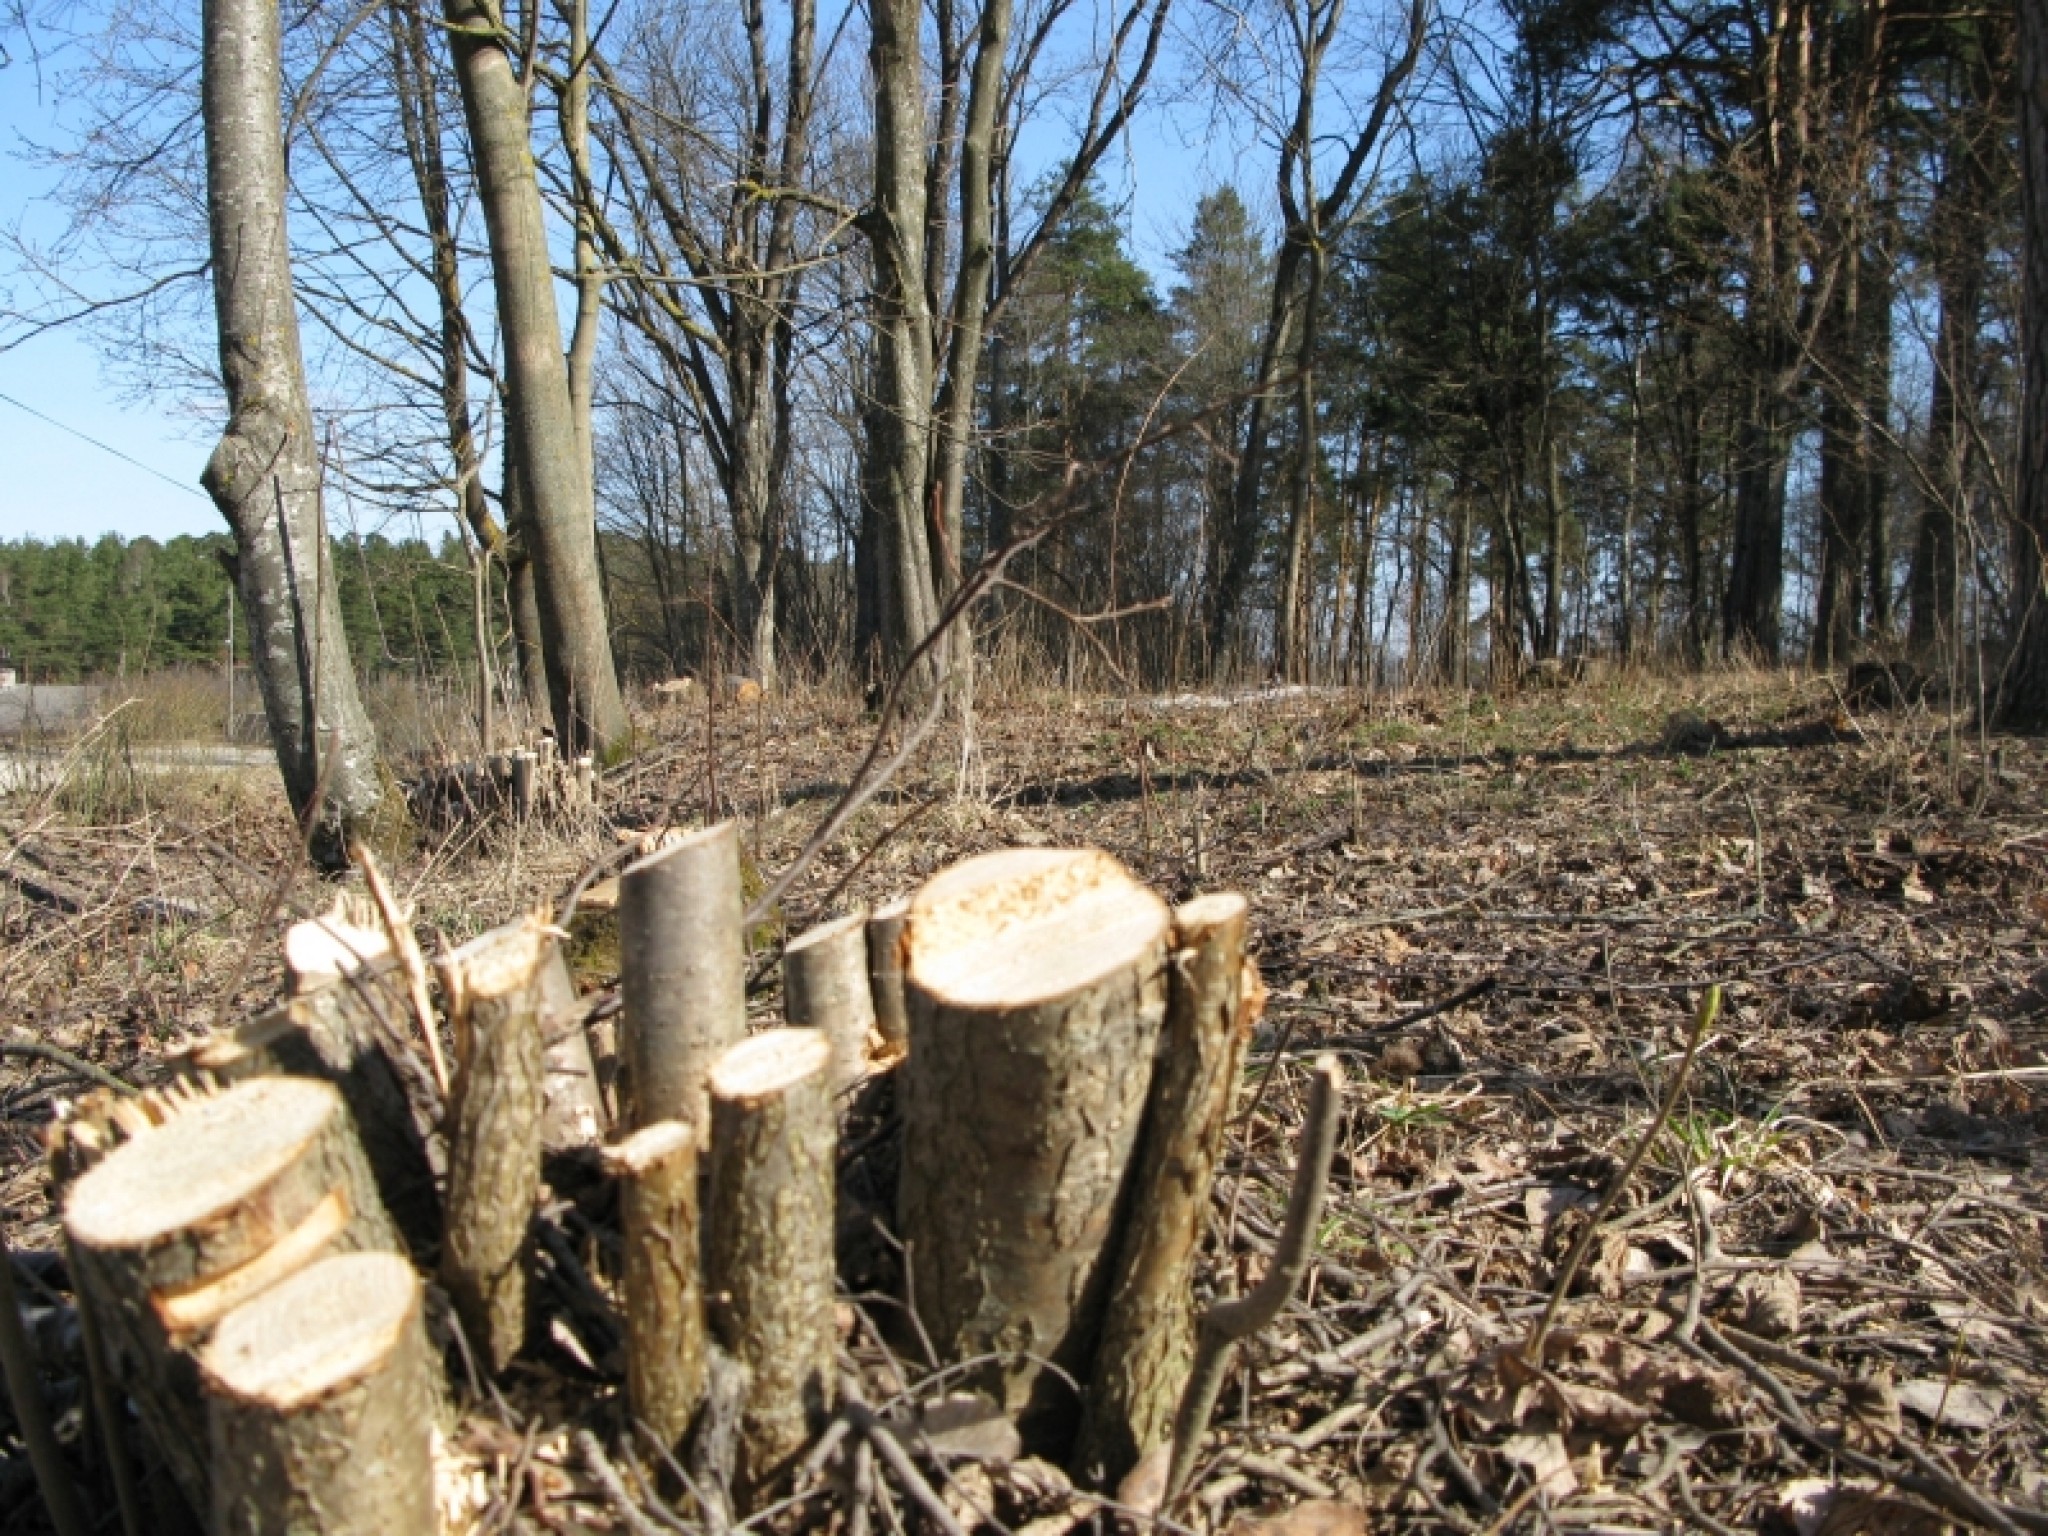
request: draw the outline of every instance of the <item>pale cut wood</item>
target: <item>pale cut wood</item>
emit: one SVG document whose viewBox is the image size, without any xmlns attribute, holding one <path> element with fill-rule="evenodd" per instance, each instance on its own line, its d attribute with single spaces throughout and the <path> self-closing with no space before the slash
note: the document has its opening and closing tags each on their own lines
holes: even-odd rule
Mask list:
<svg viewBox="0 0 2048 1536">
<path fill-rule="evenodd" d="M 199 1357 L 209 1399 L 212 1466 L 212 1529 L 216 1536 L 391 1536 L 436 1530 L 432 1442 L 441 1387 L 422 1321 L 422 1288 L 411 1264 L 395 1254 L 351 1254 L 328 1258 L 308 1267 L 226 1318 Z"/>
<path fill-rule="evenodd" d="M 712 1062 L 745 1035 L 744 955 L 739 851 L 735 825 L 727 822 L 688 835 L 631 865 L 620 877 L 619 923 L 622 1003 L 621 1039 L 626 1093 L 635 1127 L 675 1118 L 702 1129 L 708 1125 L 704 1083 Z"/>
<path fill-rule="evenodd" d="M 544 1088 L 543 1147 L 553 1153 L 598 1146 L 609 1126 L 590 1042 L 583 1026 L 583 1005 L 559 942 L 551 942 L 541 963 Z"/>
<path fill-rule="evenodd" d="M 605 1152 L 605 1166 L 619 1178 L 622 1239 L 622 1286 L 626 1324 L 628 1397 L 634 1415 L 670 1451 L 681 1443 L 704 1395 L 705 1331 L 695 1130 L 680 1121 L 664 1121 L 640 1130 Z"/>
<path fill-rule="evenodd" d="M 911 1049 L 900 1075 L 904 1149 L 898 1231 L 911 1252 L 917 1306 L 944 1364 L 995 1355 L 961 1383 L 986 1390 L 1019 1421 L 1028 1449 L 1059 1458 L 1071 1445 L 1080 1406 L 1058 1372 L 1088 1381 L 1132 1154 L 1141 1125 L 1166 998 L 1167 909 L 1112 858 L 1096 850 L 1024 849 L 973 857 L 936 877 L 914 898 L 903 941 Z"/>
<path fill-rule="evenodd" d="M 876 1028 L 889 1055 L 901 1055 L 908 1045 L 908 1020 L 905 1008 L 900 940 L 910 907 L 909 896 L 894 899 L 871 912 L 868 922 L 869 978 Z"/>
<path fill-rule="evenodd" d="M 544 1010 L 544 960 L 554 941 L 546 928 L 531 919 L 489 931 L 438 961 L 456 1040 L 458 1063 L 448 1121 L 449 1169 L 441 1273 L 476 1356 L 494 1373 L 503 1369 L 520 1349 L 525 1333 L 528 1234 L 539 1185 L 544 1098 L 541 1023 Z"/>
<path fill-rule="evenodd" d="M 868 971 L 867 915 L 858 911 L 812 928 L 789 943 L 783 956 L 784 1014 L 790 1026 L 816 1028 L 832 1042 L 834 1092 L 842 1095 L 867 1076 L 869 1036 L 876 1023 Z"/>
<path fill-rule="evenodd" d="M 736 1484 L 742 1504 L 749 1505 L 804 1446 L 834 1400 L 834 1208 L 837 1137 L 831 1082 L 832 1044 L 817 1030 L 775 1029 L 756 1036 L 726 1051 L 710 1073 L 712 1132 L 707 1290 L 711 1323 L 719 1341 L 745 1368 L 748 1380 L 741 1417 Z"/>
<path fill-rule="evenodd" d="M 316 990 L 349 973 L 392 957 L 390 939 L 376 918 L 375 911 L 362 911 L 362 902 L 339 899 L 327 914 L 293 924 L 287 929 L 283 945 L 288 997 Z"/>
<path fill-rule="evenodd" d="M 207 1509 L 205 1416 L 190 1355 L 220 1316 L 326 1250 L 397 1251 L 399 1238 L 381 1204 L 339 1092 L 326 1082 L 294 1077 L 260 1077 L 193 1101 L 114 1150 L 70 1186 L 63 1213 L 81 1299 L 92 1312 L 114 1379 L 123 1384 L 194 1509 Z"/>
<path fill-rule="evenodd" d="M 1143 1134 L 1133 1165 L 1131 1215 L 1119 1239 L 1118 1260 L 1073 1466 L 1091 1486 L 1116 1488 L 1146 1452 L 1168 1443 L 1194 1352 L 1193 1273 L 1248 1031 L 1245 942 L 1249 903 L 1236 892 L 1198 897 L 1175 911 L 1166 1021 Z"/>
</svg>

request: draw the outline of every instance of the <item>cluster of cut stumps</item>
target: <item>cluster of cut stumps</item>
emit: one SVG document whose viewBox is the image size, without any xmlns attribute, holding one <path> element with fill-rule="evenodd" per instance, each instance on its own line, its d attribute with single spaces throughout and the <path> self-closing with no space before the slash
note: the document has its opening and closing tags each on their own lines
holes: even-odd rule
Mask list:
<svg viewBox="0 0 2048 1536">
<path fill-rule="evenodd" d="M 557 753 L 555 736 L 545 731 L 524 746 L 492 753 L 476 760 L 436 763 L 406 784 L 407 801 L 414 816 L 427 826 L 442 826 L 470 820 L 489 811 L 502 810 L 521 823 L 546 812 L 570 816 L 595 806 L 598 778 L 594 757 L 588 753 L 569 758 Z"/>
<path fill-rule="evenodd" d="M 669 841 L 617 880 L 620 988 L 615 1008 L 579 1000 L 550 922 L 521 918 L 438 958 L 439 1009 L 410 929 L 373 876 L 383 924 L 366 907 L 298 925 L 287 938 L 288 997 L 277 1009 L 183 1052 L 181 1079 L 141 1100 L 82 1100 L 53 1130 L 51 1162 L 101 1409 L 128 1397 L 184 1495 L 217 1532 L 400 1533 L 437 1529 L 435 1448 L 454 1378 L 482 1388 L 531 1344 L 529 1274 L 545 1158 L 574 1153 L 617 1181 L 617 1244 L 605 1275 L 623 1322 L 628 1434 L 669 1454 L 678 1477 L 706 1435 L 723 1442 L 719 1489 L 689 1488 L 717 1526 L 773 1502 L 833 1414 L 866 1414 L 842 1361 L 834 1257 L 850 1216 L 840 1186 L 840 1130 L 850 1106 L 889 1092 L 901 1158 L 887 1210 L 904 1273 L 896 1320 L 949 1374 L 1013 1423 L 1023 1446 L 1112 1491 L 1140 1474 L 1178 1483 L 1203 1432 L 1229 1342 L 1276 1311 L 1306 1249 L 1282 1256 L 1257 1294 L 1194 1323 L 1192 1273 L 1259 982 L 1244 953 L 1247 903 L 1238 895 L 1203 896 L 1174 912 L 1099 851 L 1013 850 L 967 859 L 887 909 L 830 922 L 789 943 L 782 957 L 785 1025 L 748 1035 L 738 845 L 730 823 Z M 1311 1234 L 1329 1147 L 1307 1145 L 1289 1228 Z M 1316 1082 L 1322 1134 L 1330 1142 L 1336 1071 Z M 133 1497 L 113 1435 L 115 1486 Z"/>
</svg>

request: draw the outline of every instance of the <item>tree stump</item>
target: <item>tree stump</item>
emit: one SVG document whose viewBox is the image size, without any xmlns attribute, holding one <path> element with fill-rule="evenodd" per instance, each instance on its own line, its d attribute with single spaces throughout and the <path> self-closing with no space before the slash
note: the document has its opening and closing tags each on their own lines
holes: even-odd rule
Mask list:
<svg viewBox="0 0 2048 1536">
<path fill-rule="evenodd" d="M 609 1125 L 591 1044 L 582 1022 L 584 1009 L 571 972 L 559 945 L 551 942 L 541 962 L 544 1106 L 541 1140 L 545 1150 L 557 1153 L 598 1146 Z"/>
<path fill-rule="evenodd" d="M 841 1096 L 866 1077 L 869 1039 L 876 1017 L 870 986 L 866 914 L 858 912 L 814 927 L 790 942 L 783 955 L 784 1015 L 790 1026 L 814 1028 L 826 1035 L 833 1048 L 833 1090 Z"/>
<path fill-rule="evenodd" d="M 677 1118 L 701 1130 L 708 1125 L 704 1083 L 713 1061 L 745 1035 L 743 916 L 737 833 L 730 822 L 696 832 L 632 865 L 621 874 L 619 910 L 623 1066 L 632 1125 L 642 1126 Z"/>
<path fill-rule="evenodd" d="M 908 1046 L 908 1022 L 905 1004 L 900 940 L 910 906 L 909 897 L 899 897 L 874 910 L 868 920 L 869 980 L 876 1028 L 889 1055 L 900 1056 Z"/>
<path fill-rule="evenodd" d="M 422 1319 L 422 1289 L 412 1265 L 395 1254 L 350 1254 L 318 1261 L 224 1318 L 199 1360 L 209 1399 L 212 1460 L 212 1530 L 216 1536 L 396 1536 L 437 1529 L 432 1441 L 439 1400 L 439 1367 L 428 1346 Z"/>
<path fill-rule="evenodd" d="M 81 1299 L 92 1312 L 115 1379 L 123 1383 L 195 1511 L 208 1509 L 205 1416 L 191 1353 L 225 1314 L 330 1250 L 398 1250 L 399 1238 L 381 1204 L 339 1093 L 328 1083 L 293 1077 L 261 1077 L 200 1099 L 113 1151 L 70 1187 L 63 1212 Z"/>
<path fill-rule="evenodd" d="M 1165 1028 L 1141 1142 L 1134 1163 L 1132 1213 L 1120 1239 L 1117 1263 L 1075 1463 L 1084 1482 L 1114 1489 L 1145 1452 L 1168 1442 L 1194 1351 L 1193 1272 L 1251 1019 L 1244 952 L 1249 902 L 1230 892 L 1197 898 L 1175 911 Z"/>
<path fill-rule="evenodd" d="M 705 1331 L 695 1130 L 679 1121 L 664 1121 L 645 1128 L 605 1152 L 606 1166 L 619 1178 L 628 1395 L 633 1414 L 668 1448 L 673 1450 L 687 1433 L 705 1389 Z"/>
<path fill-rule="evenodd" d="M 743 1504 L 749 1504 L 803 1447 L 834 1399 L 834 1213 L 837 1137 L 831 1082 L 832 1044 L 817 1030 L 777 1029 L 752 1037 L 724 1053 L 711 1072 L 712 1156 L 710 1184 L 708 1301 L 711 1324 L 720 1342 L 747 1370 L 749 1382 L 742 1411 L 736 1484 Z"/>
<path fill-rule="evenodd" d="M 541 1133 L 544 1105 L 542 1027 L 545 988 L 541 972 L 553 938 L 536 922 L 522 921 L 489 931 L 438 961 L 456 1041 L 457 1067 L 448 1119 L 449 1169 L 441 1274 L 476 1355 L 493 1373 L 502 1370 L 520 1348 L 525 1334 L 527 1241 L 540 1179 Z"/>
<path fill-rule="evenodd" d="M 911 1038 L 900 1087 L 904 1143 L 898 1231 L 911 1250 L 916 1307 L 944 1362 L 1001 1356 L 968 1378 L 1018 1418 L 1028 1448 L 1058 1459 L 1072 1442 L 1079 1405 L 1047 1360 L 1080 1382 L 1088 1381 L 1132 1154 L 1140 1131 L 1166 999 L 1165 957 L 1170 918 L 1163 903 L 1101 852 L 1021 849 L 973 857 L 932 879 L 914 899 L 902 943 Z"/>
<path fill-rule="evenodd" d="M 240 1025 L 230 1034 L 204 1040 L 189 1053 L 187 1064 L 227 1084 L 267 1074 L 285 1074 L 329 1081 L 343 1096 L 381 1197 L 410 1250 L 422 1262 L 431 1262 L 440 1242 L 441 1209 L 437 1178 L 445 1159 L 434 1128 L 439 1098 L 426 1068 L 405 1042 L 403 1032 L 411 1011 L 396 962 L 387 960 L 291 997 L 283 1004 Z"/>
</svg>

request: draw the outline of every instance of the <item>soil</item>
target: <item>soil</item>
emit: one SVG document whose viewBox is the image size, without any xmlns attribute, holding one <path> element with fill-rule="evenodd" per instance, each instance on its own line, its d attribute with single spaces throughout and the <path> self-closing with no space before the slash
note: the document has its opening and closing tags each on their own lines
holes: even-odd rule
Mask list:
<svg viewBox="0 0 2048 1536">
<path fill-rule="evenodd" d="M 1507 697 L 1380 698 L 1331 689 L 1221 699 L 983 698 L 970 745 L 949 724 L 824 847 L 753 936 L 764 961 L 753 1005 L 775 1016 L 774 942 L 835 911 L 896 896 L 964 854 L 1022 843 L 1099 845 L 1174 901 L 1213 888 L 1246 891 L 1269 1000 L 1253 1044 L 1203 1275 L 1205 1297 L 1255 1285 L 1279 1233 L 1310 1062 L 1332 1053 L 1349 1077 L 1332 1191 L 1304 1295 L 1242 1354 L 1180 1523 L 1211 1530 L 1732 1530 L 2048 1529 L 2048 1153 L 2048 742 L 1981 736 L 1964 715 L 1851 711 L 1829 679 L 1743 674 L 1605 679 Z M 266 785 L 189 783 L 90 799 L 90 825 L 55 790 L 1 803 L 0 1204 L 59 1407 L 80 1396 L 38 1152 L 54 1105 L 88 1087 L 84 1066 L 146 1084 L 180 1039 L 274 999 L 282 926 L 326 903 Z M 660 826 L 739 816 L 755 891 L 789 863 L 853 777 L 871 732 L 857 703 L 804 695 L 704 713 L 649 714 L 640 752 L 605 778 L 598 810 L 436 823 L 393 877 L 430 953 L 545 900 Z M 520 1401 L 539 1418 L 526 1437 L 478 1412 L 452 1443 L 473 1469 L 459 1504 L 564 1528 L 623 1528 L 573 1428 L 602 1422 L 614 1390 L 598 1340 L 591 1371 L 537 1362 Z M 924 1465 L 956 1519 L 1054 1535 L 1091 1513 L 1049 1466 L 967 1458 Z M 847 1303 L 848 1346 L 885 1414 L 937 1393 Z M 0 1527 L 34 1530 L 38 1504 L 11 1423 L 0 1447 Z M 814 1526 L 845 1502 L 832 1484 L 777 1519 Z M 1691 1041 L 1710 985 L 1722 1006 Z"/>
</svg>

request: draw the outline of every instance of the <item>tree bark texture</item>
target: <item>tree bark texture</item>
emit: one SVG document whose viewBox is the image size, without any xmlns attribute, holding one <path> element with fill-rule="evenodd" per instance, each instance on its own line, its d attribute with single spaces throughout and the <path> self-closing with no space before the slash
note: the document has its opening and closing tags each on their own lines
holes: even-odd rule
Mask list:
<svg viewBox="0 0 2048 1536">
<path fill-rule="evenodd" d="M 612 659 L 596 553 L 593 498 L 574 422 L 544 216 L 532 155 L 527 97 L 498 30 L 503 20 L 487 0 L 444 0 L 489 243 L 494 287 L 505 351 L 508 444 L 517 463 L 526 516 L 520 535 L 528 541 L 552 716 L 564 750 L 607 753 L 623 741 L 629 726 Z"/>
<path fill-rule="evenodd" d="M 723 1054 L 711 1073 L 712 1150 L 710 1187 L 708 1300 L 711 1324 L 722 1346 L 745 1367 L 750 1377 L 741 1416 L 737 1483 L 742 1503 L 751 1505 L 805 1444 L 834 1401 L 834 1215 L 837 1139 L 831 1080 L 831 1043 L 815 1030 L 778 1029 L 754 1036 Z"/>
<path fill-rule="evenodd" d="M 623 1293 L 627 1342 L 627 1386 L 632 1412 L 667 1449 L 675 1450 L 689 1429 L 705 1389 L 705 1324 L 698 1200 L 697 1131 L 680 1121 L 662 1121 L 638 1131 L 605 1153 L 606 1166 L 619 1180 Z"/>
<path fill-rule="evenodd" d="M 209 1508 L 205 1414 L 192 1355 L 224 1315 L 328 1251 L 398 1251 L 400 1239 L 380 1203 L 339 1093 L 326 1082 L 265 1076 L 190 1103 L 163 1123 L 119 1147 L 76 1181 L 65 1200 L 64 1217 L 83 1304 L 92 1310 L 115 1379 L 123 1383 L 193 1509 Z"/>
<path fill-rule="evenodd" d="M 874 81 L 874 200 L 865 217 L 874 266 L 873 374 L 863 417 L 862 494 L 874 511 L 881 550 L 876 570 L 878 609 L 885 666 L 897 673 L 937 623 L 938 608 L 924 495 L 928 480 L 934 353 L 933 326 L 924 273 L 927 230 L 925 88 L 921 40 L 923 8 L 916 0 L 877 0 L 871 7 L 870 66 Z M 940 678 L 936 657 L 922 668 L 921 684 L 934 687 Z"/>
<path fill-rule="evenodd" d="M 903 942 L 911 1040 L 900 1088 L 905 1133 L 898 1230 L 910 1250 L 917 1306 L 924 1326 L 946 1363 L 997 1355 L 968 1379 L 1020 1420 L 1027 1446 L 1060 1457 L 1074 1436 L 1079 1405 L 1046 1360 L 1084 1383 L 1090 1374 L 1131 1158 L 1139 1134 L 1166 998 L 1167 909 L 1113 860 L 1100 852 L 1024 849 L 971 858 L 929 882 L 914 899 Z"/>
<path fill-rule="evenodd" d="M 621 876 L 619 902 L 623 1066 L 631 1123 L 640 1126 L 678 1118 L 701 1130 L 708 1125 L 704 1080 L 714 1060 L 745 1035 L 743 913 L 737 833 L 731 822 L 699 831 L 629 867 Z"/>
<path fill-rule="evenodd" d="M 448 1118 L 449 1166 L 441 1273 L 476 1356 L 492 1372 L 501 1371 L 519 1351 L 525 1336 L 528 1236 L 539 1184 L 544 1101 L 542 1027 L 545 1005 L 541 971 L 552 939 L 538 923 L 523 921 L 492 930 L 437 961 L 456 1040 L 457 1066 Z"/>
<path fill-rule="evenodd" d="M 439 1366 L 425 1338 L 419 1277 L 405 1259 L 393 1254 L 359 1253 L 323 1258 L 232 1313 L 222 1322 L 199 1360 L 209 1398 L 213 1480 L 211 1530 L 218 1536 L 394 1536 L 437 1529 L 432 1443 L 439 1398 Z"/>
<path fill-rule="evenodd" d="M 2013 592 L 2013 648 L 1999 694 L 1997 712 L 2002 724 L 2036 728 L 2048 723 L 2048 16 L 2039 0 L 2020 0 L 2018 38 L 2019 128 L 2023 221 L 2023 387 L 2015 509 Z"/>
<path fill-rule="evenodd" d="M 900 943 L 910 904 L 908 897 L 892 900 L 871 912 L 867 926 L 869 982 L 876 1027 L 887 1053 L 900 1056 L 907 1047 L 908 1029 Z"/>
<path fill-rule="evenodd" d="M 1198 898 L 1175 911 L 1173 947 L 1169 957 L 1167 1015 L 1142 1139 L 1135 1159 L 1131 1217 L 1119 1240 L 1116 1268 L 1075 1461 L 1086 1482 L 1114 1489 L 1145 1453 L 1167 1442 L 1194 1351 L 1193 1272 L 1251 1019 L 1257 979 L 1248 976 L 1244 949 L 1249 905 L 1243 896 L 1230 893 Z"/>
<path fill-rule="evenodd" d="M 590 1039 L 583 1025 L 584 1007 L 560 944 L 550 942 L 541 964 L 544 1111 L 541 1138 L 546 1152 L 562 1152 L 595 1146 L 602 1141 L 609 1125 Z"/>
<path fill-rule="evenodd" d="M 867 913 L 859 912 L 816 926 L 789 943 L 783 957 L 784 1016 L 790 1026 L 818 1029 L 831 1042 L 833 1051 L 833 1092 L 839 1096 L 860 1082 L 867 1073 L 869 1037 L 876 1019 L 868 972 Z"/>
<path fill-rule="evenodd" d="M 254 670 L 289 802 L 310 832 L 310 851 L 324 867 L 345 867 L 348 841 L 369 831 L 384 799 L 384 779 L 373 731 L 357 690 L 342 627 L 337 587 L 329 573 L 320 461 L 305 381 L 286 232 L 286 172 L 280 110 L 279 22 L 276 0 L 207 0 L 203 8 L 202 115 L 205 129 L 210 247 L 221 367 L 228 398 L 229 421 L 203 472 L 202 482 L 235 535 L 237 584 L 247 617 Z"/>
</svg>

